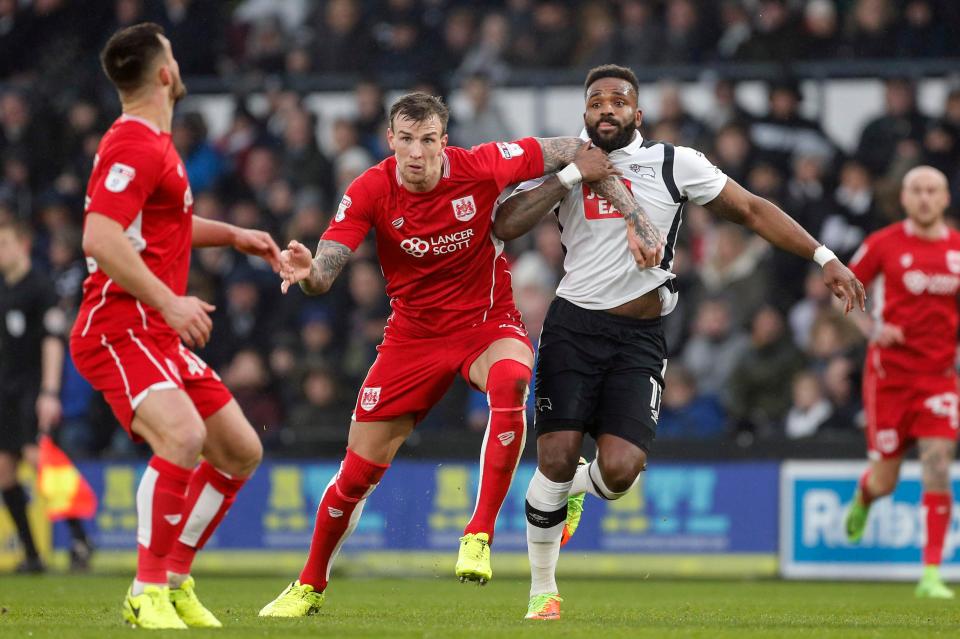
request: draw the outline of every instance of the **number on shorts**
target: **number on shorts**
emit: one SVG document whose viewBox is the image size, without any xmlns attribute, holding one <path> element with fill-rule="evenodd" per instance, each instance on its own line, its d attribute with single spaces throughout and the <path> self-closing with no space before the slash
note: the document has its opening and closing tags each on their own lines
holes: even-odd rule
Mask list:
<svg viewBox="0 0 960 639">
<path fill-rule="evenodd" d="M 650 380 L 652 388 L 650 403 L 651 412 L 654 422 L 658 420 L 660 406 L 662 395 L 662 388 L 655 378 L 650 376 Z"/>
<path fill-rule="evenodd" d="M 929 397 L 924 402 L 924 406 L 930 410 L 936 416 L 949 418 L 951 428 L 957 429 L 959 424 L 960 418 L 958 418 L 958 394 L 948 392 Z"/>
</svg>

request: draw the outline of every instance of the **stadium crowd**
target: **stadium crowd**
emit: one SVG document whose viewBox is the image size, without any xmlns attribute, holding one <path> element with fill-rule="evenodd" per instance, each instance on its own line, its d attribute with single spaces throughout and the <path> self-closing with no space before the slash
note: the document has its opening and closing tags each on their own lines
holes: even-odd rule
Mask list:
<svg viewBox="0 0 960 639">
<path fill-rule="evenodd" d="M 83 3 L 64 0 L 0 1 L 0 217 L 23 219 L 33 227 L 35 260 L 52 274 L 64 310 L 75 311 L 86 272 L 80 245 L 84 189 L 100 136 L 118 112 L 116 99 L 99 78 L 95 53 L 115 28 L 150 18 L 164 24 L 185 75 L 234 74 L 254 70 L 271 74 L 357 72 L 366 78 L 355 86 L 355 116 L 332 122 L 332 144 L 320 145 L 315 114 L 283 82 L 269 84 L 267 114 L 257 117 L 239 97 L 226 134 L 213 138 L 201 113 L 180 110 L 172 133 L 191 180 L 197 215 L 270 231 L 281 245 L 294 238 L 312 244 L 319 237 L 348 182 L 387 155 L 385 91 L 370 74 L 416 69 L 464 90 L 470 107 L 451 121 L 450 144 L 462 146 L 522 136 L 491 98 L 513 68 L 569 68 L 613 61 L 636 65 L 829 56 L 947 56 L 959 53 L 949 25 L 960 25 L 960 9 L 951 2 L 862 0 L 848 2 L 759 0 L 712 3 L 683 0 L 572 3 L 525 0 L 494 2 L 387 0 L 381 2 L 248 0 L 230 4 L 184 0 Z M 861 421 L 859 378 L 865 342 L 856 325 L 836 312 L 815 268 L 689 204 L 676 253 L 680 304 L 666 324 L 671 355 L 658 438 L 801 438 L 856 431 Z M 798 84 L 788 78 L 770 85 L 767 111 L 751 113 L 736 102 L 734 82 L 716 81 L 709 121 L 690 116 L 675 86 L 663 86 L 658 121 L 644 121 L 643 136 L 701 148 L 729 176 L 781 206 L 844 259 L 851 257 L 867 233 L 897 219 L 899 178 L 916 163 L 932 164 L 960 183 L 960 88 L 953 89 L 938 113 L 918 111 L 913 81 L 899 78 L 886 81 L 884 114 L 864 126 L 856 153 L 843 153 L 816 122 L 801 117 Z M 195 252 L 191 290 L 216 305 L 214 340 L 201 354 L 222 375 L 269 448 L 284 452 L 341 449 L 356 392 L 376 351 L 389 310 L 373 242 L 367 242 L 328 296 L 280 295 L 278 278 L 262 264 L 221 248 Z M 508 246 L 515 293 L 531 335 L 536 337 L 562 270 L 563 253 L 555 221 L 547 219 L 532 233 Z M 109 410 L 67 365 L 61 443 L 74 454 L 125 454 L 126 438 L 115 438 Z M 421 428 L 485 428 L 486 401 L 459 383 Z M 448 88 L 433 80 L 422 87 L 442 93 Z"/>
</svg>

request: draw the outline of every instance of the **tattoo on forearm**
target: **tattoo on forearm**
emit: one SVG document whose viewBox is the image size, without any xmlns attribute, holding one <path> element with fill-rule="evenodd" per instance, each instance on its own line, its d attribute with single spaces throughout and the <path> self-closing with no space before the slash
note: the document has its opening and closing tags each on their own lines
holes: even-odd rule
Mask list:
<svg viewBox="0 0 960 639">
<path fill-rule="evenodd" d="M 315 257 L 312 262 L 309 276 L 300 282 L 301 289 L 307 294 L 314 295 L 328 291 L 350 257 L 353 253 L 348 247 L 338 242 L 327 240 L 320 240 Z"/>
<path fill-rule="evenodd" d="M 652 223 L 649 218 L 619 178 L 615 176 L 611 176 L 589 185 L 597 194 L 604 198 L 615 208 L 620 211 L 624 218 L 633 224 L 636 235 L 643 245 L 651 249 L 658 245 L 662 239 L 660 232 Z"/>
<path fill-rule="evenodd" d="M 578 138 L 570 137 L 557 137 L 553 138 L 537 138 L 542 150 L 544 159 L 544 173 L 549 173 L 557 171 L 561 169 L 573 161 L 576 151 L 583 145 L 584 141 Z"/>
<path fill-rule="evenodd" d="M 564 196 L 568 191 L 554 175 L 535 188 L 517 193 L 509 197 L 498 207 L 494 226 L 495 234 L 502 239 L 511 240 L 524 234 L 535 226 Z"/>
</svg>

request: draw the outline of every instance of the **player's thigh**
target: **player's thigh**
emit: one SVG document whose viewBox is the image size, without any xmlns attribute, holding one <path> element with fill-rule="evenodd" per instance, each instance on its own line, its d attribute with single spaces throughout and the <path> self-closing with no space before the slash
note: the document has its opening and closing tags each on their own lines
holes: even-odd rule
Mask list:
<svg viewBox="0 0 960 639">
<path fill-rule="evenodd" d="M 384 421 L 351 422 L 348 437 L 347 447 L 356 454 L 365 459 L 374 463 L 385 465 L 391 463 L 397 451 L 413 430 L 416 420 L 414 414 L 408 414 Z"/>
<path fill-rule="evenodd" d="M 262 458 L 263 448 L 258 435 L 243 413 L 237 402 L 231 398 L 225 405 L 204 420 L 206 436 L 203 448 L 203 457 L 216 468 L 233 476 L 246 477 L 252 474 Z"/>
<path fill-rule="evenodd" d="M 155 454 L 179 465 L 188 466 L 194 464 L 202 450 L 206 433 L 204 422 L 190 398 L 184 390 L 178 388 L 152 391 L 138 404 L 131 425 L 131 431 L 148 443 Z"/>
<path fill-rule="evenodd" d="M 520 339 L 512 337 L 500 337 L 491 342 L 470 365 L 468 372 L 468 379 L 471 384 L 483 392 L 487 391 L 487 381 L 490 369 L 494 364 L 502 360 L 514 360 L 523 364 L 532 370 L 534 361 L 532 347 L 526 338 Z"/>
<path fill-rule="evenodd" d="M 450 387 L 457 372 L 457 363 L 448 350 L 444 348 L 444 340 L 435 338 L 383 344 L 359 391 L 353 417 L 353 422 L 391 422 L 412 415 L 414 423 L 418 423 L 443 396 Z"/>
<path fill-rule="evenodd" d="M 575 474 L 581 451 L 583 439 L 583 431 L 578 428 L 568 430 L 557 430 L 540 434 L 537 438 L 537 451 L 538 467 L 546 478 L 555 482 L 570 481 Z"/>
</svg>

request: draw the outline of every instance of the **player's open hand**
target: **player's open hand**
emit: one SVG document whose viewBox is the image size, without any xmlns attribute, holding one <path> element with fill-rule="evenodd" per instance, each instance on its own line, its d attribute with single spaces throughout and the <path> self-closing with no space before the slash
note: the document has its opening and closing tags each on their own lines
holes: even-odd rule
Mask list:
<svg viewBox="0 0 960 639">
<path fill-rule="evenodd" d="M 875 334 L 871 337 L 871 341 L 875 343 L 881 347 L 886 348 L 899 344 L 905 344 L 905 337 L 902 328 L 896 325 L 885 323 L 881 323 Z"/>
<path fill-rule="evenodd" d="M 588 183 L 601 180 L 611 176 L 622 175 L 621 171 L 615 168 L 609 159 L 608 155 L 601 149 L 593 145 L 592 141 L 587 141 L 576 150 L 574 157 L 574 162 L 581 173 L 583 182 Z"/>
<path fill-rule="evenodd" d="M 35 409 L 36 411 L 38 429 L 41 433 L 46 434 L 50 432 L 60 421 L 62 417 L 62 405 L 58 396 L 54 394 L 46 392 L 41 392 L 36 401 Z"/>
<path fill-rule="evenodd" d="M 280 253 L 280 275 L 282 279 L 281 288 L 282 293 L 286 294 L 290 286 L 308 278 L 313 265 L 313 256 L 307 247 L 293 239 L 288 245 L 288 248 Z"/>
<path fill-rule="evenodd" d="M 627 240 L 629 249 L 639 268 L 650 268 L 658 266 L 663 260 L 665 245 L 662 235 L 646 218 L 636 217 L 642 223 L 638 229 L 633 216 L 625 216 L 627 224 Z"/>
<path fill-rule="evenodd" d="M 260 257 L 269 263 L 275 273 L 280 271 L 280 249 L 270 235 L 263 231 L 247 229 L 239 229 L 234 240 L 234 248 L 244 253 Z"/>
<path fill-rule="evenodd" d="M 856 308 L 865 311 L 865 302 L 866 296 L 864 286 L 848 268 L 838 259 L 834 259 L 823 265 L 823 281 L 828 288 L 839 299 L 843 301 L 845 314 Z"/>
<path fill-rule="evenodd" d="M 167 324 L 174 329 L 187 346 L 191 348 L 202 348 L 209 340 L 213 325 L 209 314 L 215 310 L 214 306 L 194 296 L 178 296 L 173 298 L 171 302 L 159 310 Z"/>
</svg>

